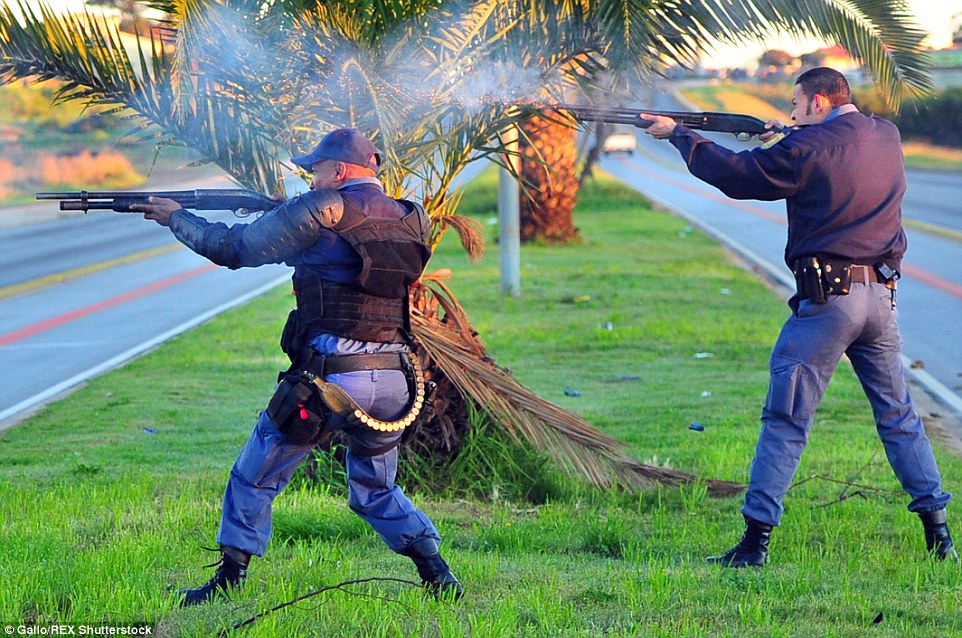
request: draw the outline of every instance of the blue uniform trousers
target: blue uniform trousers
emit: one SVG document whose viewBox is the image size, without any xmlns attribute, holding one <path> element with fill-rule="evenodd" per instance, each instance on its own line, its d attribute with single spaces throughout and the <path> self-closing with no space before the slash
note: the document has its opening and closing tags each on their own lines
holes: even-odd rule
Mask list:
<svg viewBox="0 0 962 638">
<path fill-rule="evenodd" d="M 274 426 L 266 414 L 262 412 L 246 445 L 233 466 L 225 493 L 222 516 L 217 542 L 257 556 L 264 555 L 271 533 L 271 509 L 274 498 L 286 487 L 298 466 L 312 449 L 311 445 L 291 444 Z M 349 503 L 351 509 L 369 523 L 393 551 L 400 553 L 422 538 L 440 539 L 438 532 L 426 515 L 417 509 L 395 483 L 398 452 L 396 447 L 387 452 L 373 456 L 363 456 L 347 452 Z M 327 380 L 341 386 L 371 415 L 384 420 L 391 420 L 403 414 L 408 402 L 407 384 L 401 371 L 372 370 L 328 376 Z M 403 432 L 380 432 L 364 426 L 348 428 L 344 432 L 356 443 L 367 448 L 377 448 L 398 440 Z M 345 427 L 343 419 L 333 415 L 331 427 Z"/>
<path fill-rule="evenodd" d="M 797 310 L 784 324 L 770 358 L 770 386 L 761 419 L 762 423 L 742 513 L 762 523 L 778 525 L 783 513 L 783 499 L 790 486 L 805 448 L 816 409 L 843 354 L 848 356 L 872 407 L 878 434 L 883 444 L 888 460 L 903 488 L 912 497 L 907 509 L 922 514 L 944 508 L 952 495 L 942 491 L 940 474 L 920 418 L 915 410 L 906 384 L 901 358 L 902 341 L 897 325 L 897 311 L 892 308 L 890 292 L 882 283 L 853 282 L 849 295 L 830 296 L 824 305 L 802 299 Z"/>
</svg>

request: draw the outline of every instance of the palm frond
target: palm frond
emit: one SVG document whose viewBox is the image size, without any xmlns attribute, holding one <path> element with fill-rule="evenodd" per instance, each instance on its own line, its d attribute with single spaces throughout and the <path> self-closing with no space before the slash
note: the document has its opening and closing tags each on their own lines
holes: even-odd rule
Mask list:
<svg viewBox="0 0 962 638">
<path fill-rule="evenodd" d="M 599 31 L 613 44 L 606 53 L 614 68 L 625 69 L 640 61 L 662 57 L 687 66 L 696 61 L 705 43 L 713 38 L 723 42 L 736 43 L 762 39 L 777 33 L 799 37 L 813 37 L 840 44 L 873 75 L 889 102 L 896 108 L 904 96 L 915 96 L 927 93 L 933 85 L 928 71 L 930 62 L 920 46 L 926 34 L 914 22 L 905 0 L 685 0 L 681 1 L 637 0 L 598 1 L 593 3 L 592 19 L 597 20 Z"/>
<path fill-rule="evenodd" d="M 461 244 L 472 262 L 477 262 L 483 257 L 485 246 L 484 237 L 478 222 L 468 217 L 454 214 L 448 214 L 438 218 L 442 230 L 448 226 L 453 227 L 459 236 Z M 457 208 L 455 202 L 453 208 Z"/>
<path fill-rule="evenodd" d="M 813 37 L 840 44 L 873 75 L 889 102 L 897 107 L 902 97 L 922 95 L 931 90 L 930 63 L 920 45 L 925 33 L 914 23 L 905 0 L 551 0 L 547 2 L 518 0 L 508 4 L 539 19 L 524 22 L 517 30 L 528 39 L 527 46 L 538 46 L 538 42 L 549 42 L 548 49 L 554 51 L 581 49 L 592 63 L 603 59 L 603 65 L 569 77 L 580 84 L 591 84 L 605 72 L 636 75 L 643 80 L 672 61 L 690 68 L 697 62 L 707 43 L 716 40 L 728 43 L 760 42 L 774 34 L 787 34 L 798 38 Z"/>
<path fill-rule="evenodd" d="M 785 33 L 798 37 L 815 37 L 840 44 L 873 75 L 890 104 L 897 108 L 903 97 L 923 95 L 932 89 L 932 82 L 928 70 L 931 62 L 920 46 L 926 34 L 915 22 L 904 0 L 771 0 L 760 2 L 753 0 L 731 0 L 720 2 L 697 3 L 711 7 L 710 17 L 705 24 L 720 41 L 740 42 L 748 38 L 759 38 L 776 33 Z"/>
<path fill-rule="evenodd" d="M 832 26 L 829 31 L 850 54 L 870 71 L 892 107 L 897 111 L 904 97 L 914 98 L 928 94 L 933 86 L 929 70 L 932 60 L 923 52 L 921 44 L 927 34 L 914 23 L 905 3 L 879 0 L 854 0 L 849 3 L 835 2 L 823 7 L 820 14 L 817 6 L 811 7 L 813 24 Z"/>
</svg>

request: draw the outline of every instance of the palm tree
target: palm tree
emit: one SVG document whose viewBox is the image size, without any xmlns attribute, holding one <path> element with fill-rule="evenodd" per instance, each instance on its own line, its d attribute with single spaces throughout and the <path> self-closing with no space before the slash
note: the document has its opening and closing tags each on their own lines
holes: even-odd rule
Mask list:
<svg viewBox="0 0 962 638">
<path fill-rule="evenodd" d="M 132 60 L 120 45 L 118 29 L 97 16 L 57 16 L 43 3 L 38 15 L 26 8 L 22 22 L 5 2 L 0 10 L 0 82 L 21 78 L 60 79 L 60 98 L 126 109 L 147 128 L 160 131 L 167 141 L 188 146 L 222 168 L 240 184 L 266 193 L 278 193 L 287 149 L 306 150 L 321 131 L 352 125 L 370 133 L 387 158 L 382 178 L 389 194 L 420 198 L 435 221 L 434 244 L 451 227 L 473 255 L 482 247 L 473 226 L 456 215 L 460 194 L 451 186 L 463 167 L 486 156 L 501 162 L 500 133 L 538 114 L 557 125 L 571 127 L 574 123 L 559 114 L 513 104 L 555 99 L 591 88 L 613 71 L 630 69 L 643 78 L 665 59 L 692 60 L 709 34 L 733 39 L 762 36 L 772 29 L 835 35 L 868 63 L 894 100 L 905 89 L 920 91 L 928 85 L 916 49 L 920 34 L 906 26 L 904 13 L 886 14 L 881 8 L 899 9 L 901 2 L 848 0 L 845 10 L 828 0 L 803 2 L 810 18 L 782 17 L 799 2 L 703 2 L 680 13 L 677 2 L 474 0 L 459 2 L 256 0 L 157 0 L 143 4 L 168 13 L 169 25 L 151 32 L 149 44 Z M 625 454 L 619 443 L 527 391 L 489 359 L 465 315 L 439 277 L 427 276 L 414 291 L 414 329 L 427 370 L 443 389 L 434 418 L 420 426 L 406 448 L 423 454 L 456 450 L 468 427 L 467 403 L 486 409 L 499 426 L 550 456 L 565 470 L 600 485 L 645 486 L 654 481 L 673 484 L 694 479 L 690 474 L 643 465 Z M 544 140 L 535 156 L 558 163 Z M 737 489 L 731 483 L 709 482 L 718 494 Z"/>
<path fill-rule="evenodd" d="M 576 129 L 554 118 L 536 115 L 525 121 L 522 125 L 519 147 L 521 155 L 521 184 L 525 194 L 520 200 L 520 237 L 522 241 L 536 241 L 556 243 L 564 243 L 576 238 L 578 234 L 573 222 L 573 214 L 580 185 L 577 167 Z"/>
</svg>

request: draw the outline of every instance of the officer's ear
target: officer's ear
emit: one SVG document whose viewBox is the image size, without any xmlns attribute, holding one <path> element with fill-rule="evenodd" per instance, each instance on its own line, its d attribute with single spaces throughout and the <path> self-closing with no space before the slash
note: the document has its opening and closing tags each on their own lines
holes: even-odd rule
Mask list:
<svg viewBox="0 0 962 638">
<path fill-rule="evenodd" d="M 813 100 L 815 108 L 820 111 L 826 108 L 830 108 L 831 104 L 829 99 L 825 96 L 821 94 L 816 94 Z"/>
</svg>

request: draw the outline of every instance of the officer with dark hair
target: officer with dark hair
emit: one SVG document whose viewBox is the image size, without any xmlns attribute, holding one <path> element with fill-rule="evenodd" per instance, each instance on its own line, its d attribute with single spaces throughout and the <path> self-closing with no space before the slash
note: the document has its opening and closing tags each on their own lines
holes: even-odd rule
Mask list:
<svg viewBox="0 0 962 638">
<path fill-rule="evenodd" d="M 213 577 L 205 585 L 182 591 L 182 606 L 205 603 L 243 583 L 251 555 L 263 556 L 271 534 L 271 505 L 324 430 L 343 429 L 350 442 L 346 460 L 350 508 L 370 524 L 392 550 L 412 558 L 426 587 L 438 596 L 459 597 L 463 589 L 439 553 L 440 536 L 429 518 L 415 507 L 395 483 L 399 443 L 404 427 L 415 419 L 424 396 L 420 371 L 409 357 L 409 286 L 418 279 L 429 258 L 430 219 L 418 203 L 388 198 L 377 178 L 381 157 L 374 144 L 356 129 L 338 129 L 326 135 L 310 154 L 293 158 L 293 163 L 313 173 L 310 192 L 287 201 L 248 225 L 211 223 L 180 208 L 173 200 L 153 197 L 139 208 L 150 219 L 170 228 L 176 238 L 192 250 L 218 264 L 234 269 L 283 262 L 292 266 L 297 305 L 285 327 L 281 345 L 292 361 L 232 469 L 226 489 L 218 537 L 222 558 Z"/>
<path fill-rule="evenodd" d="M 901 205 L 906 186 L 899 131 L 890 121 L 861 114 L 851 102 L 849 86 L 843 74 L 824 66 L 803 73 L 794 85 L 792 118 L 797 127 L 789 132 L 773 121 L 761 147 L 737 153 L 720 146 L 665 117 L 641 114 L 653 123 L 646 131 L 657 139 L 667 139 L 678 149 L 692 174 L 735 199 L 787 200 L 788 236 L 784 260 L 796 276 L 797 292 L 789 301 L 792 312 L 783 327 L 770 358 L 770 386 L 761 417 L 762 423 L 743 507 L 746 530 L 740 542 L 726 554 L 709 558 L 709 562 L 731 567 L 760 566 L 767 562 L 770 534 L 783 515 L 783 502 L 807 443 L 814 415 L 842 355 L 847 355 L 871 404 L 879 435 L 892 468 L 911 500 L 907 508 L 921 517 L 928 550 L 938 558 L 960 561 L 946 523 L 945 508 L 952 496 L 942 490 L 940 472 L 905 382 L 895 300 L 896 283 L 907 242 L 901 223 Z"/>
</svg>

